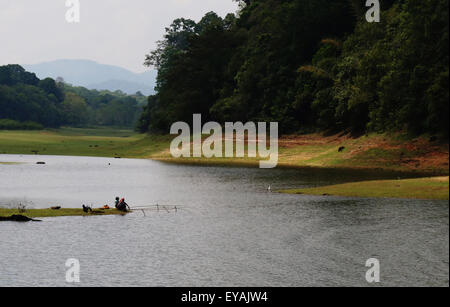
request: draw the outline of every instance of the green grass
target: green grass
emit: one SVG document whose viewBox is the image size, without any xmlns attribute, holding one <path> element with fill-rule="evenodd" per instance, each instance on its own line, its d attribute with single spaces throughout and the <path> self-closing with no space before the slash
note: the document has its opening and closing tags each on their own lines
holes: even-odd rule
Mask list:
<svg viewBox="0 0 450 307">
<path fill-rule="evenodd" d="M 144 158 L 156 151 L 160 151 L 166 143 L 167 137 L 155 137 L 138 134 L 130 130 L 96 129 L 84 129 L 64 128 L 59 130 L 31 131 L 0 131 L 0 154 L 24 154 L 57 155 L 108 157 Z"/>
<path fill-rule="evenodd" d="M 313 188 L 280 191 L 283 193 L 314 195 L 326 195 L 352 197 L 394 198 L 417 199 L 449 200 L 449 177 L 435 177 L 431 178 L 408 179 L 402 180 L 390 180 L 368 181 Z"/>
<path fill-rule="evenodd" d="M 109 137 L 107 136 L 114 137 L 129 137 L 137 134 L 135 131 L 128 129 L 108 127 L 84 128 L 79 128 L 61 127 L 63 128 L 53 130 L 61 135 L 70 136 L 96 136 Z"/>
<path fill-rule="evenodd" d="M 362 169 L 379 169 L 402 172 L 415 172 L 427 176 L 448 175 L 448 144 L 440 147 L 432 147 L 427 143 L 420 140 L 401 140 L 397 137 L 393 136 L 373 134 L 356 138 L 341 135 L 331 136 L 325 136 L 318 134 L 292 136 L 280 139 L 278 167 L 289 168 Z M 173 158 L 170 153 L 170 143 L 174 136 L 168 135 L 160 136 L 139 134 L 130 130 L 107 128 L 80 129 L 74 128 L 63 128 L 56 130 L 32 131 L 0 131 L 0 154 L 28 154 L 80 156 L 137 158 L 145 158 L 174 163 L 201 165 L 221 165 L 258 167 L 261 159 L 248 157 L 242 158 Z M 343 152 L 337 150 L 342 146 L 346 147 Z"/>
<path fill-rule="evenodd" d="M 84 213 L 82 209 L 65 209 L 63 208 L 59 210 L 45 209 L 28 209 L 24 212 L 21 212 L 17 209 L 10 209 L 0 208 L 0 217 L 8 217 L 12 215 L 22 215 L 26 216 L 30 218 L 57 217 L 70 216 L 97 216 L 102 215 L 100 216 L 113 215 L 122 215 L 125 213 L 115 209 L 105 210 L 94 209 L 94 213 Z"/>
</svg>

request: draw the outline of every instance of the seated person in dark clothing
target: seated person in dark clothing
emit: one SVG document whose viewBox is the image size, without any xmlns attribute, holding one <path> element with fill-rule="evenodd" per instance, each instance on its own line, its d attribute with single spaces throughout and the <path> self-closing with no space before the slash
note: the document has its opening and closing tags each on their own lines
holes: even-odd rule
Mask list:
<svg viewBox="0 0 450 307">
<path fill-rule="evenodd" d="M 120 202 L 117 197 L 116 200 L 116 209 L 120 211 L 126 212 L 130 211 L 130 208 L 127 203 L 126 203 L 124 198 L 120 199 Z"/>
</svg>

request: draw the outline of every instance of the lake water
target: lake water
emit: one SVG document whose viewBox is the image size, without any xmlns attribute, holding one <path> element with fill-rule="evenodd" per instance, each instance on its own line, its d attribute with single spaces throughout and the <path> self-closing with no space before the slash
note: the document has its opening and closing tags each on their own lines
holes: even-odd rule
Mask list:
<svg viewBox="0 0 450 307">
<path fill-rule="evenodd" d="M 97 158 L 0 155 L 0 162 L 22 162 L 22 164 L 0 164 L 0 205 L 24 202 L 36 208 L 45 208 L 50 206 L 79 207 L 83 204 L 98 206 L 111 205 L 116 196 L 124 196 L 132 207 L 160 205 L 161 211 L 138 212 L 125 216 L 45 218 L 42 223 L 0 223 L 0 286 L 67 286 L 65 261 L 69 258 L 79 259 L 81 266 L 81 286 L 369 286 L 365 279 L 367 259 L 376 257 L 381 263 L 381 286 L 449 286 L 449 202 L 383 199 L 362 199 L 289 195 L 266 192 L 270 184 L 273 190 L 296 187 L 324 185 L 352 180 L 388 176 L 384 174 L 304 170 L 269 170 L 171 165 L 145 160 Z M 167 211 L 163 208 L 177 207 L 179 212 Z M 36 165 L 37 161 L 44 161 L 47 165 Z"/>
</svg>

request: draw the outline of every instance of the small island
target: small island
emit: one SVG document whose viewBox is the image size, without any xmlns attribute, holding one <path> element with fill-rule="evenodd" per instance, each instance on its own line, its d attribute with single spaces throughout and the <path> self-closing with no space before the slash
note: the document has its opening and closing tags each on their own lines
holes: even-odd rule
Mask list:
<svg viewBox="0 0 450 307">
<path fill-rule="evenodd" d="M 31 221 L 36 218 L 58 217 L 73 216 L 96 216 L 119 215 L 126 215 L 127 212 L 120 211 L 116 209 L 93 209 L 93 211 L 88 213 L 84 212 L 83 209 L 66 208 L 62 208 L 57 210 L 49 208 L 45 209 L 28 209 L 24 210 L 14 209 L 0 208 L 0 221 Z M 30 220 L 22 219 L 17 217 L 24 217 Z"/>
<path fill-rule="evenodd" d="M 330 196 L 355 197 L 390 198 L 417 199 L 428 200 L 449 200 L 449 176 L 445 177 L 421 178 L 414 179 L 392 180 L 382 180 L 355 182 L 322 187 L 299 189 L 295 189 L 280 191 L 281 193 Z"/>
</svg>

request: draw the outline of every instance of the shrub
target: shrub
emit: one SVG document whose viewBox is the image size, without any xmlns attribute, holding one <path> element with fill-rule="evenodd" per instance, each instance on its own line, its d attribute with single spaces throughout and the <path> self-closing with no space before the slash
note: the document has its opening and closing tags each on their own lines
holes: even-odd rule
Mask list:
<svg viewBox="0 0 450 307">
<path fill-rule="evenodd" d="M 0 119 L 0 130 L 41 130 L 44 128 L 41 124 L 34 122 L 31 121 L 21 122 L 9 119 Z"/>
</svg>

